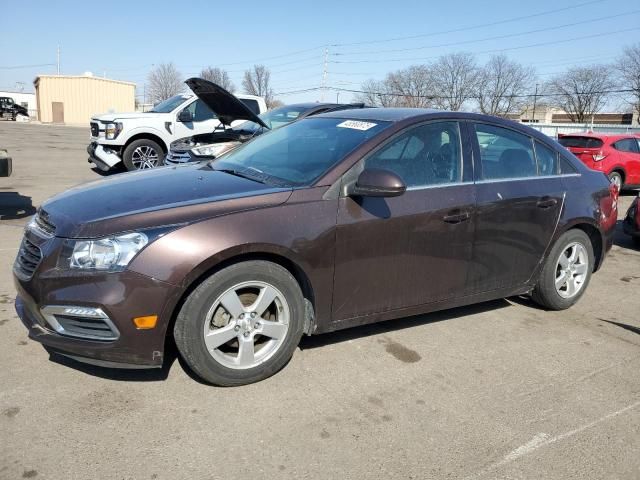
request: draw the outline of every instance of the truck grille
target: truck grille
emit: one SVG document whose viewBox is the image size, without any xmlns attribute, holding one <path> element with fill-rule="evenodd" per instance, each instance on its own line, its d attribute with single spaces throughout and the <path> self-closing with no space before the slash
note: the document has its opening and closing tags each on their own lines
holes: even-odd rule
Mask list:
<svg viewBox="0 0 640 480">
<path fill-rule="evenodd" d="M 98 137 L 99 135 L 99 126 L 97 122 L 90 122 L 90 126 L 91 134 L 92 137 Z"/>
<path fill-rule="evenodd" d="M 31 278 L 42 259 L 42 254 L 40 248 L 24 237 L 15 262 L 15 270 L 25 278 Z"/>
</svg>

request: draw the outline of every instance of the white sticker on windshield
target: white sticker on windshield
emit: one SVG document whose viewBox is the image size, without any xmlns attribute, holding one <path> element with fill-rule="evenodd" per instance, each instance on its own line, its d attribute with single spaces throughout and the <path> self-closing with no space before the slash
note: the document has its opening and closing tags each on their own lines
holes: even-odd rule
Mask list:
<svg viewBox="0 0 640 480">
<path fill-rule="evenodd" d="M 355 129 L 365 131 L 370 129 L 378 125 L 375 123 L 360 121 L 351 120 L 347 120 L 337 125 L 337 127 Z"/>
</svg>

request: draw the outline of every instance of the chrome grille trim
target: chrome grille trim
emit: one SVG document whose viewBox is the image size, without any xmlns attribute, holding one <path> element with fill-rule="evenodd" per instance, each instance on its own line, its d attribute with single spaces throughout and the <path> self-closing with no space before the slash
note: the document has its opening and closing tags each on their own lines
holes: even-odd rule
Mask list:
<svg viewBox="0 0 640 480">
<path fill-rule="evenodd" d="M 50 327 L 57 333 L 64 336 L 87 340 L 102 341 L 113 341 L 118 339 L 120 334 L 117 328 L 105 312 L 99 308 L 79 306 L 70 306 L 50 305 L 42 308 L 40 312 Z"/>
<path fill-rule="evenodd" d="M 42 260 L 42 253 L 39 247 L 25 237 L 24 237 L 14 264 L 14 271 L 18 277 L 24 280 L 27 280 L 31 278 Z"/>
</svg>

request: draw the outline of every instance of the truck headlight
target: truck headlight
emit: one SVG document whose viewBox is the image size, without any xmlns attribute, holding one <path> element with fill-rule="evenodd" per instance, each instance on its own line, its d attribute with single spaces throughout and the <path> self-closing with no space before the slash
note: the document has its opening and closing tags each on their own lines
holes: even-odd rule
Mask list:
<svg viewBox="0 0 640 480">
<path fill-rule="evenodd" d="M 145 233 L 135 232 L 106 238 L 91 240 L 67 240 L 63 249 L 64 253 L 61 259 L 61 266 L 74 269 L 92 270 L 115 271 L 123 270 L 128 265 L 138 252 L 148 244 L 149 238 Z"/>
<path fill-rule="evenodd" d="M 108 140 L 112 140 L 116 138 L 122 130 L 122 123 L 118 122 L 114 123 L 107 123 L 105 126 L 105 138 Z"/>
</svg>

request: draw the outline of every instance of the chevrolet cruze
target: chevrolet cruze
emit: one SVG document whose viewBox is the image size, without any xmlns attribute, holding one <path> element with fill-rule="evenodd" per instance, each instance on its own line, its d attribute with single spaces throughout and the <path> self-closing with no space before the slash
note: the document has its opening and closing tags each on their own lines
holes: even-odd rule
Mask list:
<svg viewBox="0 0 640 480">
<path fill-rule="evenodd" d="M 275 373 L 289 361 L 303 334 L 310 335 L 514 295 L 529 295 L 544 308 L 559 310 L 570 307 L 585 293 L 592 273 L 598 270 L 612 244 L 617 192 L 603 173 L 590 170 L 555 141 L 523 125 L 483 115 L 414 109 L 357 109 L 312 116 L 265 134 L 212 161 L 119 175 L 71 189 L 45 202 L 27 227 L 14 267 L 17 311 L 32 338 L 58 353 L 86 362 L 115 367 L 161 367 L 168 337 L 172 336 L 185 362 L 204 380 L 215 385 L 238 385 L 258 381 Z"/>
</svg>

